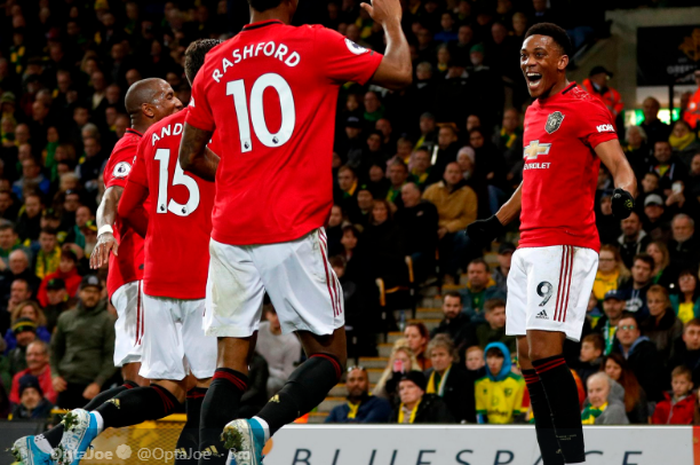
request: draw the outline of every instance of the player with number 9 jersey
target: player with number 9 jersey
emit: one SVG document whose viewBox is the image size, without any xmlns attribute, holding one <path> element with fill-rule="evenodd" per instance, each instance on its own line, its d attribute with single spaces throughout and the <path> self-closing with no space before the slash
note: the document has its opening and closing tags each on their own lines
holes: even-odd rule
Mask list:
<svg viewBox="0 0 700 465">
<path fill-rule="evenodd" d="M 211 132 L 216 127 L 224 149 L 216 176 L 217 191 L 213 217 L 212 238 L 218 242 L 234 245 L 267 244 L 294 240 L 324 225 L 333 204 L 331 166 L 336 104 L 340 85 L 352 80 L 363 85 L 371 78 L 382 59 L 382 55 L 359 46 L 334 31 L 318 26 L 291 27 L 275 20 L 246 25 L 242 32 L 210 51 L 193 84 L 191 108 L 186 120 L 189 125 Z M 230 115 L 225 118 L 215 118 L 215 115 Z"/>
</svg>

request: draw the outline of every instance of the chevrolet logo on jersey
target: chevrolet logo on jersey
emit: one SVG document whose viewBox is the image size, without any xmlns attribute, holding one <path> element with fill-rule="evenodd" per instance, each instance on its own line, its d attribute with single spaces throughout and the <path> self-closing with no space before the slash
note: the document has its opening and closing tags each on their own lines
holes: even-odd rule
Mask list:
<svg viewBox="0 0 700 465">
<path fill-rule="evenodd" d="M 536 141 L 531 141 L 529 145 L 524 149 L 524 158 L 527 160 L 533 160 L 537 159 L 541 155 L 547 155 L 551 147 L 551 143 L 546 143 L 540 144 L 539 140 L 534 140 Z"/>
</svg>

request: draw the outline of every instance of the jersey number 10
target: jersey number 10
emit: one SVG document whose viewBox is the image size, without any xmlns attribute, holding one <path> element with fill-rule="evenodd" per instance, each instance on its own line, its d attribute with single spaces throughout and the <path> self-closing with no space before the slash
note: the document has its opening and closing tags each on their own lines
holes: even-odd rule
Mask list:
<svg viewBox="0 0 700 465">
<path fill-rule="evenodd" d="M 159 163 L 159 182 L 157 203 L 156 210 L 158 214 L 165 214 L 169 211 L 177 216 L 184 217 L 188 216 L 196 210 L 200 202 L 200 195 L 197 182 L 190 176 L 185 173 L 177 160 L 175 164 L 175 170 L 172 182 L 172 186 L 183 185 L 188 190 L 189 198 L 186 204 L 181 204 L 172 199 L 168 203 L 168 191 L 170 184 L 168 168 L 171 154 L 171 150 L 164 148 L 157 149 L 154 157 Z"/>
<path fill-rule="evenodd" d="M 267 147 L 273 148 L 281 146 L 290 140 L 295 126 L 295 104 L 291 88 L 283 77 L 275 73 L 268 73 L 260 76 L 254 83 L 250 95 L 250 106 L 247 101 L 245 84 L 243 80 L 229 81 L 226 87 L 226 95 L 233 95 L 239 130 L 242 154 L 252 150 L 251 125 L 259 141 Z M 280 129 L 274 134 L 269 131 L 264 115 L 263 94 L 271 86 L 278 94 L 281 107 L 281 122 Z"/>
</svg>

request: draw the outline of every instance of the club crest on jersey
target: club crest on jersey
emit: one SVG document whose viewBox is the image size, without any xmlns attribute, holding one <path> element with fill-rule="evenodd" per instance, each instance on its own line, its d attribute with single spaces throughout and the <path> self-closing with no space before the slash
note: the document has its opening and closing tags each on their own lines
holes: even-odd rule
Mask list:
<svg viewBox="0 0 700 465">
<path fill-rule="evenodd" d="M 127 162 L 119 162 L 114 168 L 113 172 L 113 176 L 116 178 L 123 178 L 127 177 L 131 169 L 131 165 Z"/>
<path fill-rule="evenodd" d="M 346 45 L 350 52 L 354 54 L 359 55 L 369 52 L 369 50 L 359 45 L 353 41 L 345 37 L 345 41 Z"/>
<path fill-rule="evenodd" d="M 545 125 L 545 129 L 548 134 L 552 134 L 559 129 L 565 116 L 561 112 L 557 111 L 548 116 L 547 121 Z"/>
</svg>

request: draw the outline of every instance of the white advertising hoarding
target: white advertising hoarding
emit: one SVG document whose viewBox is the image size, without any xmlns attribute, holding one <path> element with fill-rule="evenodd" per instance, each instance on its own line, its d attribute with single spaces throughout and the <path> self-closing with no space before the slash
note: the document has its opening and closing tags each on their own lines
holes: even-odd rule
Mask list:
<svg viewBox="0 0 700 465">
<path fill-rule="evenodd" d="M 305 425 L 285 427 L 277 433 L 266 449 L 265 465 L 542 465 L 533 426 L 408 426 L 353 425 L 349 426 Z M 653 426 L 630 427 L 594 426 L 585 428 L 585 435 L 588 465 L 693 465 L 693 427 Z"/>
</svg>

